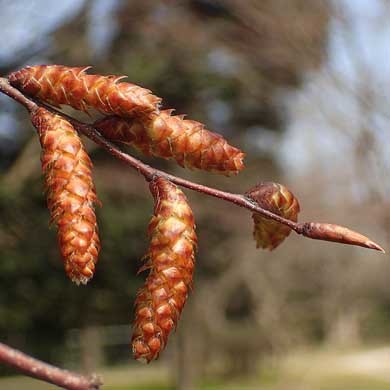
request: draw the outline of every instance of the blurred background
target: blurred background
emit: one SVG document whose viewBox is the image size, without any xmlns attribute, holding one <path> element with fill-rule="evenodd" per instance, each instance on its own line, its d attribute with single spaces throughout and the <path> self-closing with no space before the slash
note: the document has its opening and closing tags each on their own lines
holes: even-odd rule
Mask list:
<svg viewBox="0 0 390 390">
<path fill-rule="evenodd" d="M 160 359 L 146 367 L 132 360 L 129 346 L 135 294 L 145 276 L 136 274 L 148 244 L 146 230 L 154 205 L 143 178 L 86 140 L 94 165 L 94 177 L 103 207 L 97 211 L 103 247 L 95 278 L 85 287 L 77 287 L 66 278 L 57 248 L 55 229 L 48 229 L 49 214 L 46 208 L 40 169 L 38 140 L 24 110 L 4 95 L 0 100 L 0 339 L 39 358 L 74 370 L 102 373 L 108 390 L 148 389 L 250 389 L 281 390 L 390 389 L 390 316 L 389 257 L 373 251 L 304 239 L 292 234 L 280 248 L 270 253 L 255 249 L 250 212 L 186 190 L 195 213 L 199 241 L 195 285 L 178 328 Z M 168 172 L 226 190 L 243 193 L 259 181 L 270 180 L 286 184 L 301 201 L 301 221 L 316 220 L 344 224 L 367 235 L 390 250 L 390 135 L 390 0 L 183 0 L 179 1 L 69 0 L 0 0 L 2 43 L 0 47 L 0 75 L 4 75 L 27 64 L 56 63 L 71 66 L 93 65 L 93 72 L 129 75 L 129 80 L 151 89 L 164 99 L 164 105 L 205 123 L 208 128 L 220 133 L 247 153 L 246 170 L 236 177 L 225 178 L 206 173 L 186 171 L 167 161 L 142 159 Z M 0 366 L 0 389 L 48 389 L 52 387 L 31 379 L 13 377 L 18 373 Z"/>
</svg>

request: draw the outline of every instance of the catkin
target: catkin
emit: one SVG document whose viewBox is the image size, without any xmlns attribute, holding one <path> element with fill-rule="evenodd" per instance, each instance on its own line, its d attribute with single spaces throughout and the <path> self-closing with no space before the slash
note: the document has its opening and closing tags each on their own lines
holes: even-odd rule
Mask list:
<svg viewBox="0 0 390 390">
<path fill-rule="evenodd" d="M 155 200 L 154 215 L 149 225 L 148 232 L 151 240 L 146 262 L 142 269 L 150 269 L 145 285 L 138 293 L 135 304 L 135 318 L 133 326 L 132 348 L 135 359 L 148 362 L 159 357 L 160 352 L 166 347 L 169 334 L 176 326 L 192 285 L 194 266 L 194 257 L 197 241 L 193 214 L 182 191 L 172 183 L 162 178 L 158 178 L 150 183 L 150 188 Z"/>
<path fill-rule="evenodd" d="M 186 119 L 180 115 L 172 116 L 172 110 L 166 110 L 159 112 L 140 116 L 131 120 L 126 120 L 115 116 L 107 117 L 95 122 L 94 126 L 107 138 L 112 141 L 125 143 L 135 147 L 147 155 L 169 159 L 174 159 L 180 165 L 187 168 L 204 170 L 225 175 L 236 174 L 244 168 L 243 159 L 245 154 L 240 150 L 232 146 L 220 135 L 205 129 L 204 125 L 196 121 Z"/>
<path fill-rule="evenodd" d="M 280 184 L 271 182 L 267 182 L 259 184 L 245 194 L 255 201 L 261 207 L 276 214 L 292 221 L 296 222 L 300 208 L 298 201 L 292 193 L 284 186 Z M 253 235 L 256 242 L 257 248 L 272 250 L 279 246 L 292 230 L 287 226 L 273 220 L 264 217 L 257 213 L 253 213 L 254 228 Z"/>
<path fill-rule="evenodd" d="M 131 117 L 135 114 L 149 112 L 157 110 L 161 99 L 151 94 L 151 91 L 133 84 L 119 81 L 126 76 L 112 76 L 90 75 L 85 72 L 90 67 L 68 67 L 60 65 L 40 65 L 38 66 L 26 67 L 9 75 L 8 79 L 13 86 L 30 96 L 36 97 L 54 106 L 69 105 L 78 110 L 87 111 L 90 106 L 105 114 L 114 114 L 125 117 Z"/>
<path fill-rule="evenodd" d="M 94 205 L 97 201 L 96 194 L 91 172 L 92 164 L 77 133 L 70 123 L 58 115 L 53 114 L 42 108 L 32 113 L 32 122 L 38 131 L 42 148 L 41 159 L 47 197 L 47 202 L 51 215 L 51 221 L 57 225 L 58 231 L 58 241 L 66 272 L 70 279 L 78 284 L 85 284 L 93 276 L 100 248 Z"/>
</svg>

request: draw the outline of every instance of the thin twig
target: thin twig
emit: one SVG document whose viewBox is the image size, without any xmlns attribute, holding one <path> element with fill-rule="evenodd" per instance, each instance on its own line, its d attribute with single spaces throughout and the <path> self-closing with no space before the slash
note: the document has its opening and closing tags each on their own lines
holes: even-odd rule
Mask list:
<svg viewBox="0 0 390 390">
<path fill-rule="evenodd" d="M 115 145 L 102 136 L 93 126 L 83 123 L 59 111 L 44 104 L 40 104 L 66 119 L 78 130 L 115 157 L 131 166 L 143 175 L 148 182 L 154 177 L 159 176 L 164 177 L 174 183 L 181 186 L 222 200 L 227 201 L 285 225 L 289 227 L 297 233 L 306 237 L 318 240 L 330 241 L 359 246 L 380 251 L 384 253 L 384 249 L 368 238 L 347 228 L 332 224 L 327 224 L 312 222 L 306 222 L 300 223 L 291 221 L 269 211 L 261 207 L 251 199 L 244 195 L 231 193 L 202 185 L 167 173 L 152 167 L 144 163 L 130 155 L 122 151 Z"/>
<path fill-rule="evenodd" d="M 69 390 L 99 390 L 102 383 L 98 376 L 94 375 L 88 378 L 72 372 L 58 368 L 31 357 L 0 342 L 0 361 L 22 372 L 27 375 Z"/>
<path fill-rule="evenodd" d="M 10 85 L 7 79 L 0 77 L 0 91 L 6 94 L 26 107 L 29 112 L 36 110 L 38 106 L 44 107 L 65 118 L 78 130 L 118 159 L 126 163 L 135 169 L 144 176 L 147 181 L 151 181 L 154 176 L 161 176 L 180 186 L 212 196 L 222 200 L 227 201 L 285 225 L 289 227 L 298 234 L 314 239 L 332 241 L 352 245 L 356 245 L 384 252 L 383 248 L 368 238 L 358 233 L 346 228 L 331 224 L 325 224 L 313 222 L 305 222 L 301 223 L 292 221 L 284 218 L 261 207 L 251 199 L 241 194 L 235 194 L 202 185 L 167 173 L 154 168 L 144 163 L 132 156 L 122 151 L 115 145 L 103 137 L 93 126 L 79 121 L 41 102 L 34 102 L 25 96 L 18 90 Z"/>
<path fill-rule="evenodd" d="M 132 156 L 122 151 L 115 145 L 102 136 L 97 130 L 90 125 L 83 123 L 44 104 L 41 104 L 57 114 L 61 115 L 67 119 L 77 130 L 85 135 L 118 159 L 126 163 L 134 168 L 144 176 L 148 182 L 157 176 L 163 177 L 180 186 L 211 196 L 227 201 L 256 212 L 264 216 L 279 222 L 288 226 L 300 234 L 302 234 L 300 225 L 262 208 L 245 196 L 240 194 L 235 194 L 209 187 L 172 175 L 152 167 L 144 163 Z"/>
<path fill-rule="evenodd" d="M 5 78 L 0 77 L 0 91 L 19 103 L 23 105 L 29 112 L 32 112 L 38 108 L 38 106 L 35 102 L 28 98 L 24 95 L 18 90 L 10 85 L 7 79 Z"/>
<path fill-rule="evenodd" d="M 147 181 L 151 181 L 156 176 L 164 177 L 176 184 L 201 193 L 227 201 L 285 225 L 289 227 L 297 233 L 313 239 L 325 240 L 360 246 L 384 252 L 382 248 L 368 238 L 347 228 L 336 225 L 312 222 L 300 223 L 291 221 L 260 207 L 255 201 L 243 195 L 226 192 L 186 180 L 156 169 L 125 153 L 106 139 L 92 126 L 81 122 L 59 111 L 40 102 L 35 102 L 10 85 L 7 79 L 0 77 L 0 91 L 24 106 L 31 114 L 40 107 L 44 107 L 65 118 L 79 131 L 84 134 L 112 155 L 135 169 L 144 176 Z M 7 364 L 23 372 L 27 375 L 40 379 L 71 390 L 87 390 L 100 389 L 101 381 L 96 377 L 87 378 L 71 372 L 60 369 L 42 362 L 0 343 L 0 362 Z"/>
</svg>

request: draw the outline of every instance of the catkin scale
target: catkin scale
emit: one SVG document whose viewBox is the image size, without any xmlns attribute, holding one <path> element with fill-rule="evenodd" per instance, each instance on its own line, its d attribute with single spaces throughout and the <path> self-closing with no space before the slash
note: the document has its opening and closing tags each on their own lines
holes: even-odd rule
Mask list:
<svg viewBox="0 0 390 390">
<path fill-rule="evenodd" d="M 94 125 L 104 136 L 112 141 L 125 143 L 137 148 L 146 155 L 176 160 L 179 165 L 192 169 L 199 169 L 226 175 L 236 174 L 244 168 L 243 159 L 245 154 L 240 150 L 232 146 L 220 135 L 205 129 L 204 125 L 198 122 L 186 119 L 181 115 L 172 115 L 172 110 L 164 110 L 159 113 L 155 113 L 139 116 L 130 121 L 116 116 L 107 117 L 97 121 Z"/>
<path fill-rule="evenodd" d="M 194 257 L 197 241 L 193 214 L 182 191 L 172 183 L 161 177 L 151 181 L 150 188 L 155 200 L 154 214 L 148 228 L 148 233 L 150 237 L 150 244 L 145 263 L 141 270 L 149 269 L 149 274 L 144 285 L 138 293 L 135 303 L 135 318 L 133 326 L 132 347 L 134 356 L 137 360 L 149 362 L 157 358 L 166 345 L 171 330 L 176 328 L 181 312 L 186 302 L 188 293 L 191 288 L 194 268 Z"/>
<path fill-rule="evenodd" d="M 151 94 L 151 91 L 131 83 L 119 82 L 124 76 L 113 76 L 91 75 L 86 73 L 87 67 L 68 67 L 60 65 L 37 65 L 39 66 L 26 67 L 10 74 L 8 78 L 11 84 L 27 95 L 36 97 L 54 106 L 69 105 L 78 110 L 87 111 L 90 106 L 105 114 L 114 114 L 125 117 L 131 117 L 137 114 L 157 110 L 161 99 Z"/>
<path fill-rule="evenodd" d="M 292 193 L 284 186 L 280 184 L 271 182 L 265 182 L 257 185 L 245 194 L 252 199 L 261 207 L 283 217 L 292 221 L 296 222 L 300 208 L 298 201 Z M 272 250 L 279 246 L 290 233 L 291 229 L 287 226 L 273 220 L 264 217 L 257 213 L 253 213 L 252 216 L 254 223 L 254 229 L 253 234 L 257 248 Z"/>
<path fill-rule="evenodd" d="M 66 272 L 70 279 L 78 284 L 85 284 L 93 276 L 100 249 L 100 244 L 94 208 L 94 204 L 98 202 L 91 174 L 92 164 L 77 133 L 70 123 L 58 115 L 53 114 L 42 108 L 40 108 L 32 113 L 31 117 L 33 125 L 37 128 L 42 148 L 41 159 L 47 197 L 47 202 L 51 215 L 51 223 L 57 224 L 58 232 L 58 241 Z"/>
</svg>

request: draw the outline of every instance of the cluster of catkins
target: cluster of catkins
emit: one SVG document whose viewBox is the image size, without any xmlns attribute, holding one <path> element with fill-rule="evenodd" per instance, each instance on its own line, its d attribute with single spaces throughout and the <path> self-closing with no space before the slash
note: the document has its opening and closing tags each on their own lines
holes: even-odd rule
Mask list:
<svg viewBox="0 0 390 390">
<path fill-rule="evenodd" d="M 105 138 L 115 142 L 131 145 L 146 155 L 175 160 L 181 166 L 191 169 L 200 169 L 226 175 L 236 174 L 243 169 L 243 152 L 229 144 L 223 137 L 208 130 L 201 123 L 173 114 L 173 110 L 160 110 L 161 99 L 155 96 L 148 90 L 128 82 L 119 82 L 123 77 L 86 74 L 87 68 L 68 67 L 57 65 L 43 65 L 24 68 L 9 75 L 9 82 L 26 95 L 53 106 L 69 105 L 78 110 L 87 111 L 92 108 L 104 114 L 103 118 L 96 121 L 93 125 Z M 183 192 L 173 183 L 162 177 L 156 177 L 150 183 L 150 190 L 154 199 L 154 214 L 148 228 L 150 244 L 142 270 L 149 269 L 145 285 L 138 292 L 135 304 L 135 315 L 132 348 L 136 359 L 148 362 L 157 358 L 166 345 L 169 334 L 176 326 L 192 285 L 195 252 L 197 243 L 193 213 Z M 77 132 L 69 122 L 61 116 L 41 107 L 30 114 L 32 121 L 38 132 L 42 149 L 41 159 L 51 220 L 58 227 L 58 240 L 67 275 L 77 284 L 89 282 L 94 273 L 100 248 L 94 205 L 99 204 L 92 177 L 92 163 Z M 299 206 L 293 195 L 283 186 L 273 183 L 262 183 L 245 194 L 251 199 L 272 212 L 296 221 Z M 254 235 L 258 247 L 273 249 L 291 232 L 288 227 L 254 214 Z"/>
</svg>

